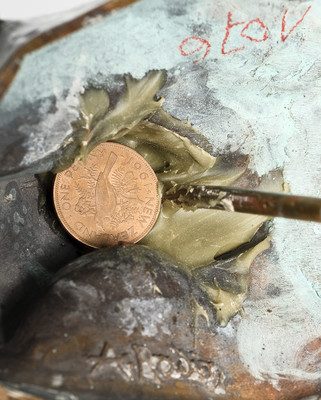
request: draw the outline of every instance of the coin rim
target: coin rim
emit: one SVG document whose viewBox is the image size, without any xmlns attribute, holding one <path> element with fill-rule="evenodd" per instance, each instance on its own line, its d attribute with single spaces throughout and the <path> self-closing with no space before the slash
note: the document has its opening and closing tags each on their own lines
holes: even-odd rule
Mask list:
<svg viewBox="0 0 321 400">
<path fill-rule="evenodd" d="M 152 219 L 145 230 L 139 236 L 129 243 L 133 244 L 136 243 L 145 237 L 151 230 L 154 226 L 159 216 L 161 207 L 161 199 L 159 195 L 158 188 L 159 183 L 155 172 L 147 161 L 140 154 L 130 147 L 118 143 L 112 142 L 107 142 L 99 144 L 93 151 L 98 147 L 103 145 L 107 145 L 109 147 L 119 147 L 127 151 L 133 151 L 138 158 L 145 164 L 152 174 L 152 179 L 156 184 L 156 193 L 157 207 Z M 66 169 L 56 175 L 54 182 L 53 193 L 53 197 L 55 210 L 59 220 L 68 233 L 73 237 L 82 243 L 91 247 L 99 249 L 104 247 L 99 247 L 95 245 L 84 239 L 79 238 L 79 236 L 70 225 L 63 215 L 58 199 L 59 183 L 62 177 L 62 174 L 66 172 Z M 70 166 L 67 170 L 71 168 Z"/>
</svg>

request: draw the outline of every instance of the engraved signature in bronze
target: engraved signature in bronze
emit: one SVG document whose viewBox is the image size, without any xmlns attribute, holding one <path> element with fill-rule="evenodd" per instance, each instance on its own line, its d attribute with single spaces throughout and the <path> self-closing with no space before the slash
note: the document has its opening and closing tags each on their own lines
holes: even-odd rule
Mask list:
<svg viewBox="0 0 321 400">
<path fill-rule="evenodd" d="M 220 368 L 211 361 L 197 358 L 195 354 L 190 354 L 178 349 L 173 346 L 169 349 L 169 354 L 164 355 L 159 353 L 155 354 L 148 347 L 135 344 L 132 345 L 130 351 L 118 354 L 110 343 L 107 340 L 99 357 L 92 357 L 89 361 L 92 366 L 89 378 L 93 379 L 113 373 L 115 373 L 126 381 L 130 381 L 147 382 L 160 385 L 160 384 L 171 381 L 181 381 L 193 383 L 202 382 L 213 389 L 222 388 L 224 391 L 224 375 Z"/>
</svg>

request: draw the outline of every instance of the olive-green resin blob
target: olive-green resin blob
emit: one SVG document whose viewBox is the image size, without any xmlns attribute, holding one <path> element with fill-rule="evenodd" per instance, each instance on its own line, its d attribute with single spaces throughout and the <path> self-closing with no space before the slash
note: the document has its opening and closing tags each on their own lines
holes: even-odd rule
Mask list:
<svg viewBox="0 0 321 400">
<path fill-rule="evenodd" d="M 190 124 L 177 120 L 160 108 L 164 99 L 156 99 L 156 94 L 166 81 L 165 71 L 150 71 L 141 81 L 126 76 L 126 93 L 113 109 L 109 111 L 109 95 L 103 90 L 90 89 L 80 97 L 80 118 L 76 123 L 72 139 L 66 147 L 64 155 L 57 166 L 56 171 L 67 169 L 74 161 L 86 160 L 87 154 L 100 143 L 108 141 L 115 141 L 131 147 L 143 156 L 151 165 L 158 177 L 160 196 L 177 184 L 237 185 L 237 181 L 245 173 L 245 167 L 239 168 L 226 166 L 219 157 L 214 157 L 204 150 L 191 142 L 188 137 L 193 138 L 199 142 L 201 137 Z M 140 243 L 155 249 L 161 250 L 183 265 L 186 273 L 194 277 L 195 281 L 208 295 L 208 299 L 216 311 L 216 317 L 220 325 L 225 326 L 231 317 L 242 310 L 242 304 L 247 296 L 250 267 L 255 257 L 269 247 L 269 239 L 264 240 L 224 263 L 214 259 L 250 241 L 267 218 L 260 216 L 223 211 L 198 209 L 193 211 L 184 209 L 169 201 L 164 201 L 158 221 L 150 233 Z M 220 281 L 215 275 L 209 280 L 203 278 L 202 269 L 209 267 L 223 270 L 227 277 Z M 266 179 L 263 188 L 268 185 L 269 190 L 281 191 L 283 182 L 281 174 L 271 180 Z"/>
</svg>

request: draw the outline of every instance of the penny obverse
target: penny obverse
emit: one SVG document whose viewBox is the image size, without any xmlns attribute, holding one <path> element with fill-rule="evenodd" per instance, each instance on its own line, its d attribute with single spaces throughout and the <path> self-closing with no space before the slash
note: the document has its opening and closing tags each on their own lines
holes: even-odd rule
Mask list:
<svg viewBox="0 0 321 400">
<path fill-rule="evenodd" d="M 115 143 L 107 142 L 99 145 L 88 155 L 86 165 L 81 161 L 73 165 L 69 169 L 57 174 L 54 185 L 54 203 L 59 219 L 70 234 L 80 241 L 90 246 L 98 248 L 112 246 L 122 243 L 135 243 L 147 235 L 156 222 L 160 209 L 160 199 L 158 195 L 158 180 L 153 170 L 143 157 L 129 147 Z"/>
</svg>

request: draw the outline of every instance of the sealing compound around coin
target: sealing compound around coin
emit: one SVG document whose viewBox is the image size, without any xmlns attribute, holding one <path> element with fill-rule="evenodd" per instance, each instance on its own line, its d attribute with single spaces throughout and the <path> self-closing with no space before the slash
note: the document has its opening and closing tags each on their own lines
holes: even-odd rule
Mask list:
<svg viewBox="0 0 321 400">
<path fill-rule="evenodd" d="M 122 243 L 135 243 L 147 235 L 156 222 L 160 209 L 160 200 L 157 189 L 158 185 L 157 177 L 151 167 L 142 156 L 130 148 L 120 144 L 108 142 L 100 144 L 88 155 L 86 164 L 80 161 L 61 173 L 57 174 L 54 185 L 54 203 L 59 218 L 68 232 L 81 242 L 96 248 L 112 246 Z"/>
</svg>

